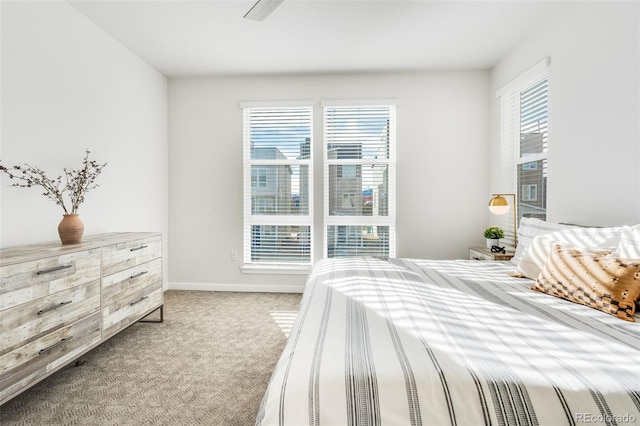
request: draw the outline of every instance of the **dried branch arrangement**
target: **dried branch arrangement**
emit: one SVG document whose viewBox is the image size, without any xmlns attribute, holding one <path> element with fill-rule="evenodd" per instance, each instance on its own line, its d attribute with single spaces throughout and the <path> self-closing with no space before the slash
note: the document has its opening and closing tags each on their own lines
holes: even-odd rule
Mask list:
<svg viewBox="0 0 640 426">
<path fill-rule="evenodd" d="M 17 180 L 10 186 L 21 187 L 35 187 L 39 186 L 44 189 L 43 195 L 62 207 L 65 214 L 77 214 L 78 208 L 84 201 L 86 192 L 99 186 L 93 183 L 107 163 L 100 164 L 95 161 L 89 159 L 90 150 L 86 150 L 81 169 L 63 169 L 64 175 L 60 175 L 52 179 L 46 176 L 46 173 L 42 169 L 26 164 L 19 166 L 6 167 L 0 163 L 0 171 L 8 175 L 13 180 Z M 67 204 L 63 195 L 68 192 L 68 197 L 70 201 L 71 208 L 67 209 Z"/>
</svg>

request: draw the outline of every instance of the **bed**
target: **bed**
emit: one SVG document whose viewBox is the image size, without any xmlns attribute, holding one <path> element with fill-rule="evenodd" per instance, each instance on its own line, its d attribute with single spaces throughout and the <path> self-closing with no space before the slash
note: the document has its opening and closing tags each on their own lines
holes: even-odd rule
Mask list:
<svg viewBox="0 0 640 426">
<path fill-rule="evenodd" d="M 261 403 L 256 425 L 523 425 L 640 424 L 640 322 L 625 321 L 597 310 L 531 290 L 533 279 L 511 277 L 513 263 L 457 260 L 388 259 L 370 258 L 326 259 L 316 263 L 307 283 L 296 320 Z"/>
</svg>

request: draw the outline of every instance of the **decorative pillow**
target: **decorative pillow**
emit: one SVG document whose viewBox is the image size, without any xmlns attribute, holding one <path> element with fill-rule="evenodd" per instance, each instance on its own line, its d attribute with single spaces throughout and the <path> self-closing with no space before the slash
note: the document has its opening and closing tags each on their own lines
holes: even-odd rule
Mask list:
<svg viewBox="0 0 640 426">
<path fill-rule="evenodd" d="M 534 218 L 522 217 L 517 232 L 518 242 L 514 256 L 510 262 L 517 266 L 525 253 L 537 235 L 547 234 L 556 231 L 566 229 L 578 228 L 577 226 L 561 224 L 549 222 Z"/>
<path fill-rule="evenodd" d="M 634 322 L 634 314 L 636 306 L 636 301 L 640 295 L 640 262 L 618 258 L 612 255 L 610 251 L 594 252 L 586 252 L 575 248 L 553 243 L 550 256 L 532 289 L 596 309 L 624 320 Z"/>
<path fill-rule="evenodd" d="M 640 224 L 632 227 L 630 226 L 624 226 L 622 229 L 621 240 L 617 249 L 616 250 L 617 255 L 624 258 L 635 259 L 640 259 Z"/>
<path fill-rule="evenodd" d="M 620 244 L 622 232 L 622 227 L 597 228 L 577 227 L 545 234 L 537 235 L 533 240 L 529 247 L 524 253 L 517 267 L 517 271 L 521 276 L 536 279 L 542 270 L 548 259 L 551 251 L 552 243 L 557 242 L 591 250 L 597 250 L 608 249 L 613 250 Z"/>
</svg>

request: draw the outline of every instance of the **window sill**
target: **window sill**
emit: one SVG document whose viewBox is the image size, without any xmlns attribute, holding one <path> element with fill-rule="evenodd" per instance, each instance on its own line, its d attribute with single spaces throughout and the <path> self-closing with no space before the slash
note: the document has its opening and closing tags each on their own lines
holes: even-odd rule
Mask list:
<svg viewBox="0 0 640 426">
<path fill-rule="evenodd" d="M 249 264 L 241 266 L 241 272 L 244 274 L 263 274 L 286 275 L 308 275 L 313 267 L 309 266 L 286 266 L 278 265 L 280 266 L 275 266 L 255 265 Z"/>
</svg>

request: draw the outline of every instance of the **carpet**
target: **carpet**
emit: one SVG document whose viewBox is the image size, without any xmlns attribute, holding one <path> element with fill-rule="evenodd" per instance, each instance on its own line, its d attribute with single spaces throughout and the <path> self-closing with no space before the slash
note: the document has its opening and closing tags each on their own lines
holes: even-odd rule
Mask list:
<svg viewBox="0 0 640 426">
<path fill-rule="evenodd" d="M 85 363 L 79 367 L 69 366 L 49 377 L 0 407 L 0 422 L 3 426 L 18 425 L 252 425 L 275 364 L 284 347 L 287 333 L 297 312 L 301 294 L 180 291 L 165 291 L 164 324 L 137 323 L 81 357 Z"/>
</svg>

